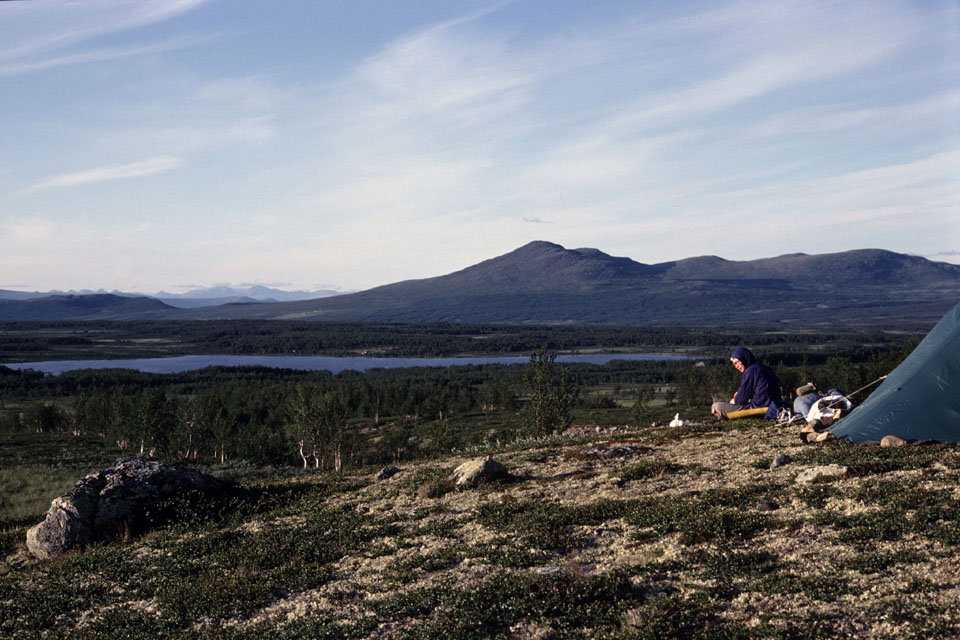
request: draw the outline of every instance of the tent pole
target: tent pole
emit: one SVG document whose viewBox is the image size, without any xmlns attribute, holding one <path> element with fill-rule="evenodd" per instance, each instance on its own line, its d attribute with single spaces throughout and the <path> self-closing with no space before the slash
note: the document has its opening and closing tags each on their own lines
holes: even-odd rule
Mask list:
<svg viewBox="0 0 960 640">
<path fill-rule="evenodd" d="M 886 379 L 888 377 L 884 375 L 862 387 L 849 394 L 845 395 L 841 398 L 849 401 L 851 397 L 873 385 Z M 834 408 L 840 403 L 840 399 L 828 405 L 827 409 L 828 408 Z"/>
</svg>

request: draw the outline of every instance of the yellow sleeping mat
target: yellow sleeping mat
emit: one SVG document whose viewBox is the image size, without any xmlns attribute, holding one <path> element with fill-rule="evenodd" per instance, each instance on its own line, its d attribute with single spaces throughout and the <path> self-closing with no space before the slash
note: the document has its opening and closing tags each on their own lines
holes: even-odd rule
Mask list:
<svg viewBox="0 0 960 640">
<path fill-rule="evenodd" d="M 760 416 L 761 417 L 767 413 L 768 409 L 767 407 L 741 410 L 728 413 L 726 417 L 729 419 L 735 419 Z"/>
</svg>

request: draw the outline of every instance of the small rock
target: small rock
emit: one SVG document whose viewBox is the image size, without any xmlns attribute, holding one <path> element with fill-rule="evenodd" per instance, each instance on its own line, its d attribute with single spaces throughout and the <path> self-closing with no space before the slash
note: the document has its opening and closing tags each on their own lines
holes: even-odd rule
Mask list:
<svg viewBox="0 0 960 640">
<path fill-rule="evenodd" d="M 785 454 L 781 454 L 776 456 L 769 466 L 770 469 L 775 469 L 782 466 L 787 465 L 790 461 L 790 457 Z"/>
<path fill-rule="evenodd" d="M 387 479 L 395 475 L 401 471 L 401 469 L 395 466 L 389 466 L 382 469 L 375 477 L 375 481 L 382 481 Z"/>
<path fill-rule="evenodd" d="M 779 504 L 769 498 L 763 497 L 758 502 L 756 507 L 758 511 L 766 512 L 769 511 L 773 511 L 779 509 Z"/>
<path fill-rule="evenodd" d="M 801 433 L 805 433 L 814 432 L 818 430 L 816 428 L 819 423 L 816 421 L 808 421 L 801 429 Z"/>
<path fill-rule="evenodd" d="M 800 484 L 810 483 L 820 478 L 841 478 L 847 475 L 850 471 L 849 467 L 834 464 L 808 468 L 801 472 L 795 479 L 795 483 Z"/>
<path fill-rule="evenodd" d="M 448 481 L 453 483 L 457 486 L 478 486 L 482 483 L 490 480 L 507 477 L 506 467 L 488 456 L 467 461 L 456 468 L 449 477 Z"/>
<path fill-rule="evenodd" d="M 819 443 L 824 442 L 831 440 L 836 440 L 836 436 L 832 432 L 827 431 L 816 434 L 815 442 Z"/>
<path fill-rule="evenodd" d="M 904 439 L 894 435 L 886 435 L 881 439 L 880 444 L 881 447 L 900 447 L 906 445 L 907 441 Z"/>
</svg>

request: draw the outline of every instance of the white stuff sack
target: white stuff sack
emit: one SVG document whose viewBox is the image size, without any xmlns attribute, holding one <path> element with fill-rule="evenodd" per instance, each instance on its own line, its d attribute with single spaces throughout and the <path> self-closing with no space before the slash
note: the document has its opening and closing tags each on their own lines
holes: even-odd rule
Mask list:
<svg viewBox="0 0 960 640">
<path fill-rule="evenodd" d="M 838 394 L 832 394 L 824 397 L 813 404 L 808 412 L 807 417 L 808 422 L 816 421 L 822 418 L 835 418 L 838 411 L 847 412 L 852 408 L 852 404 L 845 396 Z"/>
</svg>

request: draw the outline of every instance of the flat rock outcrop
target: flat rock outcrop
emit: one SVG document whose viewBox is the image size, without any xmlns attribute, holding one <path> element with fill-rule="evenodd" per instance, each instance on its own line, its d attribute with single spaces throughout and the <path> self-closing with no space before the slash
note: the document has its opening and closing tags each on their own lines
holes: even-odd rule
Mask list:
<svg viewBox="0 0 960 640">
<path fill-rule="evenodd" d="M 846 466 L 835 464 L 824 465 L 808 468 L 799 473 L 795 479 L 795 484 L 805 484 L 824 479 L 837 479 L 845 477 L 851 473 L 851 469 Z"/>
<path fill-rule="evenodd" d="M 210 496 L 220 495 L 226 486 L 217 479 L 201 473 L 144 459 L 137 458 L 120 462 L 116 466 L 87 475 L 63 495 L 53 500 L 44 521 L 27 531 L 27 547 L 34 556 L 46 560 L 59 556 L 73 548 L 95 541 L 122 538 L 146 525 L 155 524 L 164 501 L 176 496 L 192 492 Z"/>
</svg>

